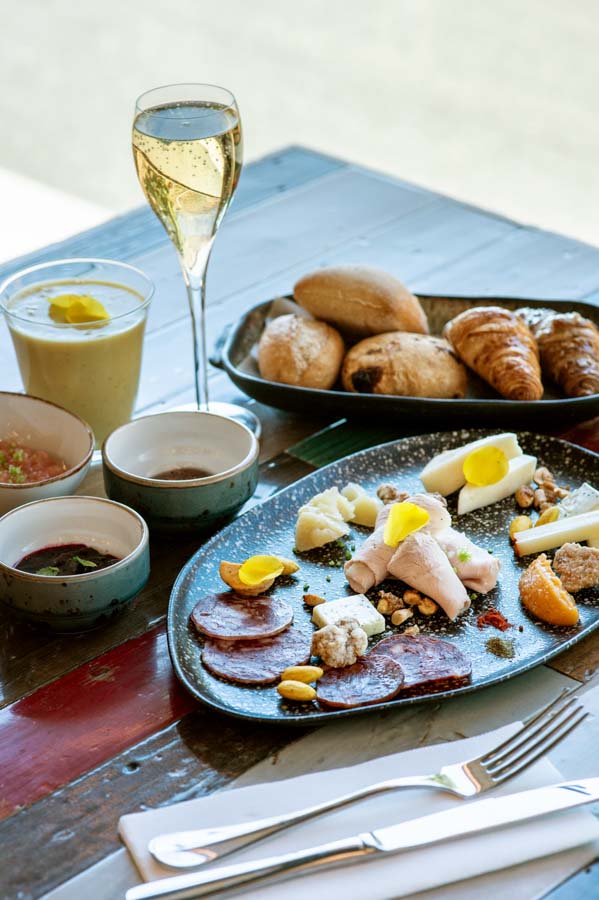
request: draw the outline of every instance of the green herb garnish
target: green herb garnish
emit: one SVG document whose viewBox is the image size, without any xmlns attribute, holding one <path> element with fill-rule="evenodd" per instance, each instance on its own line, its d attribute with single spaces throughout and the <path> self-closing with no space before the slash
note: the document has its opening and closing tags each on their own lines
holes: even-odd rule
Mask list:
<svg viewBox="0 0 599 900">
<path fill-rule="evenodd" d="M 21 484 L 26 481 L 26 477 L 19 466 L 10 465 L 8 470 L 10 482 L 16 484 Z"/>
<path fill-rule="evenodd" d="M 85 568 L 96 568 L 98 564 L 92 561 L 83 559 L 80 557 L 75 555 L 72 558 L 73 561 L 79 564 Z"/>
<path fill-rule="evenodd" d="M 331 580 L 331 576 L 329 575 L 327 575 L 325 579 L 328 582 L 332 581 Z"/>
<path fill-rule="evenodd" d="M 13 455 L 13 460 L 17 462 L 18 463 L 22 462 L 24 458 L 24 452 L 22 449 L 18 448 L 16 449 L 15 449 L 12 455 Z"/>
<path fill-rule="evenodd" d="M 458 551 L 458 557 L 459 561 L 463 563 L 468 562 L 471 558 L 471 553 L 467 549 L 463 548 Z"/>
<path fill-rule="evenodd" d="M 5 467 L 7 462 L 7 458 L 5 452 L 1 451 L 0 452 L 0 465 L 1 467 Z"/>
<path fill-rule="evenodd" d="M 59 574 L 59 568 L 54 566 L 47 566 L 41 568 L 37 570 L 35 574 L 40 575 L 51 576 L 55 576 Z"/>
<path fill-rule="evenodd" d="M 304 592 L 307 592 L 309 589 L 310 585 L 308 584 L 304 584 L 303 589 Z"/>
<path fill-rule="evenodd" d="M 346 550 L 345 557 L 346 560 L 350 560 L 352 559 L 352 555 L 350 551 L 351 550 Z"/>
</svg>

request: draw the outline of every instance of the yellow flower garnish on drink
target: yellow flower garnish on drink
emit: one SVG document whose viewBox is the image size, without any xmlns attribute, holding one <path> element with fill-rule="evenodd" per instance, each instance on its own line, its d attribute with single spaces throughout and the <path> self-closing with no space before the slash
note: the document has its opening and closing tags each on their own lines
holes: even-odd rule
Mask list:
<svg viewBox="0 0 599 900">
<path fill-rule="evenodd" d="M 384 543 L 390 547 L 395 547 L 412 533 L 420 529 L 430 521 L 429 513 L 424 509 L 410 502 L 401 502 L 393 505 L 391 509 L 384 528 Z"/>
<path fill-rule="evenodd" d="M 280 558 L 268 555 L 257 555 L 249 558 L 242 564 L 238 572 L 239 581 L 248 586 L 255 586 L 269 579 L 274 579 L 283 573 L 285 567 Z"/>
<path fill-rule="evenodd" d="M 103 304 L 89 295 L 71 294 L 63 294 L 50 298 L 50 316 L 56 321 L 72 324 L 77 324 L 102 321 L 111 318 Z"/>
<path fill-rule="evenodd" d="M 469 454 L 463 462 L 463 473 L 468 483 L 475 486 L 485 486 L 497 483 L 506 476 L 509 470 L 508 459 L 504 451 L 497 447 L 491 446 L 482 446 Z"/>
</svg>

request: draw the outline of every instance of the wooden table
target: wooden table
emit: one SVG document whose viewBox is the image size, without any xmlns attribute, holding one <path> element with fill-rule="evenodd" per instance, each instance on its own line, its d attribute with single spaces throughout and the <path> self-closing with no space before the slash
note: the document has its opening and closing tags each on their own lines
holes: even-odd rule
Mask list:
<svg viewBox="0 0 599 900">
<path fill-rule="evenodd" d="M 120 814 L 214 791 L 258 765 L 258 773 L 293 755 L 283 749 L 301 737 L 296 730 L 267 728 L 226 718 L 199 706 L 175 681 L 167 652 L 165 618 L 170 588 L 177 571 L 198 546 L 198 539 L 153 542 L 151 581 L 132 608 L 110 626 L 88 634 L 62 637 L 41 633 L 13 621 L 9 612 L 0 611 L 0 845 L 4 862 L 0 867 L 0 894 L 5 898 L 39 897 L 119 849 L 116 826 Z M 216 242 L 208 283 L 210 340 L 253 303 L 289 290 L 297 276 L 326 263 L 360 261 L 396 272 L 413 290 L 434 293 L 577 299 L 599 299 L 599 249 L 518 224 L 410 185 L 304 149 L 293 147 L 247 166 L 233 207 Z M 65 242 L 0 267 L 0 279 L 25 265 L 61 257 L 89 255 L 134 261 L 156 281 L 156 294 L 149 319 L 138 411 L 154 410 L 192 399 L 192 358 L 186 298 L 174 250 L 151 212 L 145 206 Z M 251 404 L 263 422 L 261 482 L 256 497 L 261 499 L 334 456 L 352 449 L 352 429 L 342 426 L 312 441 L 300 442 L 332 423 L 283 413 Z M 563 683 L 591 681 L 599 662 L 598 635 L 513 684 L 510 704 L 496 687 L 484 693 L 498 702 L 481 717 L 479 731 L 515 717 L 515 707 L 531 710 Z M 416 739 L 407 727 L 398 735 L 396 718 L 373 716 L 368 725 L 353 724 L 354 758 L 459 735 L 460 727 L 431 729 L 431 716 L 445 714 L 432 706 L 404 717 L 429 729 Z M 6 330 L 0 334 L 0 388 L 20 390 L 20 380 Z M 574 878 L 555 897 L 580 897 L 591 883 L 599 892 L 599 876 L 596 868 Z M 211 378 L 213 397 L 248 403 L 216 369 Z M 569 433 L 570 438 L 596 450 L 599 446 L 599 425 L 593 421 Z M 84 490 L 102 492 L 98 472 L 90 475 Z M 377 729 L 379 744 L 373 752 L 368 730 Z M 548 430 L 559 430 L 560 422 L 547 422 Z M 453 705 L 456 717 L 467 706 Z"/>
</svg>

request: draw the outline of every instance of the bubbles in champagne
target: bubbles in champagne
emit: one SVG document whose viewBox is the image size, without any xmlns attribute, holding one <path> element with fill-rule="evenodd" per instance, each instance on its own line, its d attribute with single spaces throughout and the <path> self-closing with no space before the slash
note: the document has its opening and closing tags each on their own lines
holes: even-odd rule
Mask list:
<svg viewBox="0 0 599 900">
<path fill-rule="evenodd" d="M 212 103 L 179 103 L 154 107 L 139 114 L 134 122 L 133 139 L 134 157 L 140 183 L 149 202 L 190 269 L 201 265 L 238 182 L 242 160 L 241 128 L 237 111 L 230 107 Z"/>
</svg>

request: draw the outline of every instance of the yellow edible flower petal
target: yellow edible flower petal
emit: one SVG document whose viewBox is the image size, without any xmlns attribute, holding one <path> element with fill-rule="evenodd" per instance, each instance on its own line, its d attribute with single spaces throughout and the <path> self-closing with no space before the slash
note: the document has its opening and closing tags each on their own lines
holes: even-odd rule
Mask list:
<svg viewBox="0 0 599 900">
<path fill-rule="evenodd" d="M 51 298 L 49 301 L 53 307 L 56 307 L 60 309 L 67 310 L 72 304 L 77 302 L 81 299 L 81 295 L 75 294 L 63 294 Z"/>
<path fill-rule="evenodd" d="M 463 473 L 468 483 L 477 486 L 483 486 L 495 484 L 507 475 L 509 467 L 507 456 L 502 449 L 492 446 L 483 446 L 471 452 L 463 462 Z"/>
<path fill-rule="evenodd" d="M 285 568 L 280 559 L 276 556 L 262 555 L 256 555 L 248 559 L 243 563 L 238 572 L 239 580 L 244 584 L 250 586 L 254 586 L 267 579 L 275 578 L 282 574 Z"/>
<path fill-rule="evenodd" d="M 387 546 L 395 547 L 410 534 L 418 530 L 430 521 L 429 513 L 424 509 L 410 502 L 401 502 L 393 505 L 391 509 L 384 528 L 384 541 Z"/>
<path fill-rule="evenodd" d="M 50 314 L 54 319 L 72 324 L 101 321 L 110 318 L 109 314 L 103 304 L 89 295 L 71 294 L 64 294 L 50 298 Z"/>
</svg>

